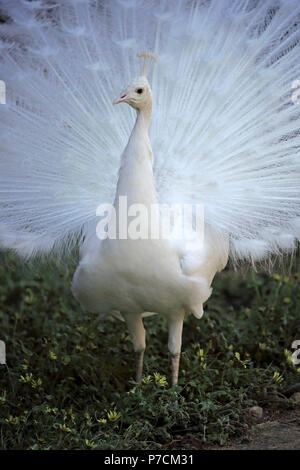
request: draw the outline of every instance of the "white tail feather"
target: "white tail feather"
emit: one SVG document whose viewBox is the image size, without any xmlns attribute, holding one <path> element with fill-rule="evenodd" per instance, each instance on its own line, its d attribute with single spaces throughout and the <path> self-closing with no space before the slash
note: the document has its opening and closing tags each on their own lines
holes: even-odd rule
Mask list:
<svg viewBox="0 0 300 470">
<path fill-rule="evenodd" d="M 120 158 L 133 124 L 133 113 L 128 107 L 114 109 L 111 104 L 114 97 L 137 74 L 138 64 L 136 57 L 138 50 L 150 50 L 160 58 L 152 73 L 151 81 L 155 103 L 151 131 L 155 176 L 159 201 L 165 203 L 204 203 L 206 221 L 215 231 L 230 234 L 232 256 L 237 259 L 261 259 L 282 251 L 291 251 L 300 235 L 300 106 L 292 101 L 292 83 L 300 78 L 300 6 L 297 0 L 231 0 L 202 2 L 182 0 L 121 0 L 104 2 L 65 0 L 55 3 L 49 1 L 1 0 L 0 9 L 10 21 L 0 26 L 0 79 L 6 81 L 6 104 L 0 105 L 1 138 L 0 143 L 0 243 L 30 255 L 37 251 L 50 251 L 70 243 L 89 230 L 89 224 L 94 224 L 97 205 L 113 201 Z"/>
</svg>

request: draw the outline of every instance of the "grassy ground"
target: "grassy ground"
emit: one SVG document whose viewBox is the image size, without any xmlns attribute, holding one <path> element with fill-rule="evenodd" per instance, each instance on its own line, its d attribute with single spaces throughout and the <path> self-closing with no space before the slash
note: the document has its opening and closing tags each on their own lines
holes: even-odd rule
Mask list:
<svg viewBox="0 0 300 470">
<path fill-rule="evenodd" d="M 112 319 L 102 322 L 94 315 L 82 312 L 70 292 L 71 268 L 64 268 L 55 262 L 27 270 L 12 255 L 2 254 L 0 260 L 0 338 L 6 342 L 8 366 L 0 365 L 0 449 L 193 449 L 193 439 L 184 439 L 191 435 L 204 445 L 225 444 L 233 437 L 243 434 L 249 422 L 248 408 L 256 404 L 268 408 L 293 409 L 296 405 L 282 394 L 285 389 L 300 381 L 300 369 L 293 365 L 291 343 L 300 337 L 300 275 L 296 274 L 288 276 L 252 274 L 243 277 L 229 270 L 216 277 L 214 292 L 206 307 L 204 316 L 200 321 L 190 317 L 185 323 L 183 337 L 183 349 L 179 386 L 172 390 L 169 385 L 170 360 L 167 350 L 167 331 L 165 319 L 159 316 L 145 319 L 147 338 L 144 381 L 141 387 L 134 383 L 134 360 L 130 340 L 124 323 Z"/>
</svg>

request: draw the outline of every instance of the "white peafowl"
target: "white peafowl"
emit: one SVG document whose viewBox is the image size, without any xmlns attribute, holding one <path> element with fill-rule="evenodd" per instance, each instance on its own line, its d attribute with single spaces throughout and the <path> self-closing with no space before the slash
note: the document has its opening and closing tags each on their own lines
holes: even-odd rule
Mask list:
<svg viewBox="0 0 300 470">
<path fill-rule="evenodd" d="M 6 100 L 0 106 L 1 136 L 0 181 L 0 244 L 26 257 L 44 253 L 60 253 L 76 245 L 80 245 L 80 262 L 74 276 L 72 291 L 83 307 L 102 316 L 113 315 L 127 322 L 137 357 L 137 381 L 141 382 L 145 345 L 144 316 L 160 313 L 166 316 L 169 324 L 169 348 L 172 359 L 172 383 L 177 384 L 183 321 L 187 315 L 203 316 L 203 303 L 210 297 L 213 277 L 226 266 L 229 256 L 236 264 L 244 260 L 256 262 L 293 251 L 300 236 L 300 6 L 298 0 L 62 0 L 0 0 L 0 11 L 3 21 L 0 27 L 0 78 L 6 89 Z M 203 222 L 194 230 L 194 212 L 182 218 L 182 207 L 202 208 Z M 113 97 L 123 89 L 114 103 L 126 103 L 131 106 L 112 107 Z M 176 207 L 171 218 L 161 208 Z M 145 225 L 145 214 L 151 216 L 151 227 Z M 163 229 L 167 220 L 171 223 L 166 235 Z"/>
</svg>

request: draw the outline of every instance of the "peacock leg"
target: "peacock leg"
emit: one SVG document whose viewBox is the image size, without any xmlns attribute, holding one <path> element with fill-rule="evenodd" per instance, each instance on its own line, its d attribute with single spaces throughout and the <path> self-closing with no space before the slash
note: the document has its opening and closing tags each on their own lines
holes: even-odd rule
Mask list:
<svg viewBox="0 0 300 470">
<path fill-rule="evenodd" d="M 136 353 L 136 382 L 140 384 L 142 381 L 143 365 L 144 351 L 141 351 Z"/>
<path fill-rule="evenodd" d="M 136 356 L 136 382 L 140 384 L 142 380 L 143 364 L 144 353 L 146 345 L 145 338 L 145 329 L 143 323 L 142 318 L 140 314 L 136 315 L 136 314 L 130 315 L 132 314 L 123 314 L 127 324 L 129 330 L 133 345 Z"/>
<path fill-rule="evenodd" d="M 172 382 L 173 386 L 177 384 L 178 382 L 179 367 L 181 350 L 183 322 L 185 314 L 184 315 L 184 311 L 181 315 L 174 317 L 169 317 L 168 320 L 169 328 L 169 332 L 168 347 L 171 354 L 171 360 Z"/>
</svg>

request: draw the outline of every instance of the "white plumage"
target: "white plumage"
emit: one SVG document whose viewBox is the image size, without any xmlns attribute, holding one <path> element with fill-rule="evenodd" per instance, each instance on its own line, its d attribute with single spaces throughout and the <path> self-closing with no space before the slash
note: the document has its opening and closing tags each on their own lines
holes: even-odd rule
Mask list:
<svg viewBox="0 0 300 470">
<path fill-rule="evenodd" d="M 183 317 L 191 313 L 200 318 L 203 304 L 209 296 L 214 275 L 226 266 L 228 255 L 235 260 L 261 260 L 293 249 L 300 236 L 300 107 L 292 97 L 295 81 L 300 78 L 300 6 L 297 0 L 176 0 L 172 1 L 144 0 L 66 0 L 56 3 L 51 0 L 13 0 L 9 2 L 0 1 L 1 11 L 8 19 L 0 28 L 1 79 L 6 82 L 6 105 L 0 105 L 1 137 L 0 184 L 0 243 L 26 256 L 63 249 L 77 242 L 81 245 L 81 260 L 73 281 L 73 292 L 84 307 L 101 314 L 113 313 L 127 321 L 138 357 L 137 380 L 141 379 L 145 334 L 141 319 L 144 314 L 161 313 L 167 315 L 170 325 L 169 346 L 173 359 L 173 384 L 177 381 Z M 204 208 L 205 229 L 203 246 L 193 249 L 182 240 L 99 240 L 96 235 L 97 207 L 102 203 L 113 203 L 118 213 L 118 196 L 127 196 L 128 204 L 139 203 L 147 207 L 156 202 L 168 204 L 201 204 Z M 140 50 L 150 50 L 160 58 L 150 73 L 151 89 L 143 71 L 136 80 L 138 73 L 136 54 Z M 118 101 L 125 101 L 137 110 L 137 116 L 128 106 L 112 107 L 112 100 L 126 83 L 130 83 Z M 153 93 L 153 112 L 148 136 Z"/>
</svg>

